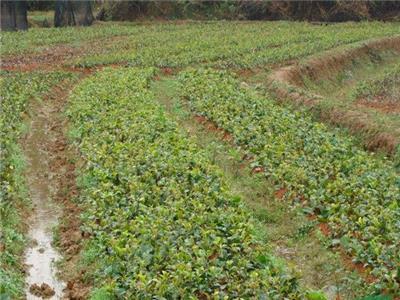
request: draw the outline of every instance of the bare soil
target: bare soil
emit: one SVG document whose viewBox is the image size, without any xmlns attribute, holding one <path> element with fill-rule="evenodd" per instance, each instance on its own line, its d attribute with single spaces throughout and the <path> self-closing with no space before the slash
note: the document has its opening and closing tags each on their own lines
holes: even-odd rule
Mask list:
<svg viewBox="0 0 400 300">
<path fill-rule="evenodd" d="M 368 107 L 386 114 L 400 114 L 400 102 L 396 101 L 388 101 L 385 99 L 377 98 L 372 101 L 370 100 L 362 99 L 358 100 L 356 104 L 362 107 Z"/>
<path fill-rule="evenodd" d="M 35 296 L 40 298 L 45 299 L 49 298 L 55 295 L 55 291 L 49 285 L 45 283 L 40 284 L 42 285 L 35 284 L 31 285 L 29 290 L 31 294 L 35 295 Z"/>
<path fill-rule="evenodd" d="M 101 53 L 105 47 L 105 45 L 108 45 L 125 38 L 124 36 L 110 36 L 112 37 L 107 37 L 89 41 L 82 41 L 81 45 L 73 46 L 66 44 L 53 45 L 47 48 L 42 49 L 40 52 L 26 53 L 15 55 L 9 55 L 1 58 L 0 63 L 0 68 L 4 70 L 15 71 L 49 70 L 56 70 L 54 69 L 81 72 L 86 73 L 91 71 L 90 68 L 79 68 L 69 67 L 65 65 L 66 62 L 91 53 Z"/>
<path fill-rule="evenodd" d="M 16 55 L 2 58 L 0 65 L 2 69 L 11 70 L 23 70 L 42 69 L 60 67 L 64 61 L 68 59 L 72 59 L 78 56 L 84 52 L 83 48 L 73 47 L 65 45 L 57 45 L 59 46 L 54 46 L 39 53 Z"/>
<path fill-rule="evenodd" d="M 48 98 L 42 101 L 31 101 L 29 112 L 30 116 L 30 129 L 23 143 L 24 153 L 28 163 L 26 171 L 26 176 L 30 195 L 33 205 L 33 210 L 28 220 L 29 227 L 28 238 L 32 241 L 26 250 L 25 261 L 27 268 L 27 275 L 26 279 L 27 287 L 26 293 L 28 299 L 37 299 L 37 295 L 42 294 L 49 298 L 53 296 L 61 299 L 64 283 L 58 279 L 55 264 L 61 257 L 53 245 L 52 230 L 58 223 L 58 219 L 61 214 L 61 208 L 54 200 L 54 195 L 57 190 L 57 178 L 62 176 L 61 170 L 52 170 L 51 166 L 53 162 L 54 155 L 52 150 L 58 139 L 58 133 L 53 129 L 58 122 L 57 108 Z M 49 290 L 53 290 L 53 295 L 50 295 Z"/>
<path fill-rule="evenodd" d="M 34 208 L 28 219 L 29 230 L 28 236 L 32 241 L 26 251 L 25 263 L 26 265 L 27 299 L 86 299 L 90 288 L 76 279 L 81 275 L 74 272 L 78 253 L 84 238 L 80 230 L 80 208 L 72 201 L 78 194 L 75 182 L 75 168 L 71 153 L 72 149 L 68 145 L 65 135 L 67 124 L 62 114 L 73 82 L 69 79 L 53 87 L 49 94 L 40 101 L 31 101 L 29 112 L 30 129 L 22 144 L 28 163 L 26 174 L 30 193 Z M 63 270 L 58 270 L 55 264 L 61 257 L 54 245 L 53 234 L 52 230 L 58 226 L 59 235 L 58 244 L 62 250 L 64 259 Z M 63 224 L 58 225 L 61 219 Z"/>
</svg>

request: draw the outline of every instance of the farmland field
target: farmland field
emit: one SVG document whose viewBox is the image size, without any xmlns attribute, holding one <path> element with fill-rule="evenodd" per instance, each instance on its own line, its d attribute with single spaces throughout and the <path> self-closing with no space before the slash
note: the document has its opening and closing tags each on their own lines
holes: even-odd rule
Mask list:
<svg viewBox="0 0 400 300">
<path fill-rule="evenodd" d="M 24 295 L 74 299 L 398 299 L 400 292 L 400 24 L 377 22 L 340 23 L 323 25 L 297 22 L 186 21 L 182 22 L 101 22 L 90 27 L 32 28 L 26 32 L 2 32 L 1 64 L 0 267 L 0 299 L 24 299 Z M 38 275 L 29 266 L 36 256 L 44 259 Z M 37 13 L 31 20 L 41 23 L 45 17 Z"/>
</svg>

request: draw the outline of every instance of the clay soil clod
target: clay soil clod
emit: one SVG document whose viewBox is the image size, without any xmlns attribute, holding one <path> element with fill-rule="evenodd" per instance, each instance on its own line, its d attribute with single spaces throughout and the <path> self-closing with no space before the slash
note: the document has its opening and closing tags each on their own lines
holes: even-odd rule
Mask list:
<svg viewBox="0 0 400 300">
<path fill-rule="evenodd" d="M 34 295 L 43 299 L 46 299 L 51 297 L 55 295 L 55 291 L 46 283 L 42 283 L 41 285 L 36 284 L 32 284 L 29 289 L 30 293 Z"/>
</svg>

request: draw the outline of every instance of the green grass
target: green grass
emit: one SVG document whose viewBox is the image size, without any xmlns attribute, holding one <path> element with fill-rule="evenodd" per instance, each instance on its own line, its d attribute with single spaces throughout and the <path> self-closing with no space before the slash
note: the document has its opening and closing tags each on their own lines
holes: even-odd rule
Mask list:
<svg viewBox="0 0 400 300">
<path fill-rule="evenodd" d="M 375 75 L 369 79 L 362 80 L 357 83 L 351 95 L 356 99 L 363 99 L 369 101 L 377 101 L 400 102 L 400 63 L 392 64 L 385 66 L 382 74 Z"/>
</svg>

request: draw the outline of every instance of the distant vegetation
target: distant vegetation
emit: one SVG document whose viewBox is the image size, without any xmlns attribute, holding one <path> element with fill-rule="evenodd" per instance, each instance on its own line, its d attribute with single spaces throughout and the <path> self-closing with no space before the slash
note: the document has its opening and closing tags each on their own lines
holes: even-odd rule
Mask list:
<svg viewBox="0 0 400 300">
<path fill-rule="evenodd" d="M 370 19 L 392 19 L 397 17 L 400 10 L 400 3 L 395 1 L 256 1 L 232 1 L 228 0 L 222 1 L 189 1 L 105 1 L 100 10 L 98 17 L 102 20 L 134 20 L 140 18 L 185 19 L 220 19 L 265 20 L 300 20 L 332 22 L 353 20 L 356 21 Z"/>
<path fill-rule="evenodd" d="M 237 1 L 228 0 L 216 1 L 181 0 L 177 1 L 124 1 L 106 0 L 97 2 L 85 1 L 55 1 L 43 1 L 33 0 L 29 1 L 2 1 L 2 17 L 1 28 L 7 30 L 27 30 L 26 10 L 33 11 L 55 11 L 54 16 L 49 20 L 32 23 L 36 25 L 47 27 L 53 24 L 57 26 L 91 25 L 93 19 L 92 10 L 94 10 L 98 21 L 131 21 L 141 19 L 162 19 L 166 20 L 183 19 L 214 20 L 220 19 L 235 20 L 289 20 L 323 22 L 334 22 L 372 20 L 399 20 L 400 10 L 400 2 L 396 1 L 309 1 L 261 1 L 257 0 L 249 1 L 245 0 Z"/>
</svg>

